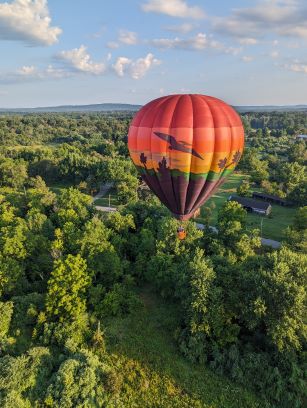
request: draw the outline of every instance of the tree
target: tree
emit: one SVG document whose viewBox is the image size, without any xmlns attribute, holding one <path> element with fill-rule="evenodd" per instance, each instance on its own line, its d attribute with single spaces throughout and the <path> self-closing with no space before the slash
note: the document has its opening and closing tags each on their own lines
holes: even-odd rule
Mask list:
<svg viewBox="0 0 307 408">
<path fill-rule="evenodd" d="M 77 189 L 71 187 L 71 188 L 61 190 L 60 194 L 57 198 L 56 206 L 56 210 L 57 218 L 62 226 L 66 221 L 71 221 L 78 224 L 87 219 L 89 215 L 91 201 L 91 197 L 86 195 L 82 193 Z"/>
<path fill-rule="evenodd" d="M 234 201 L 227 201 L 220 209 L 218 213 L 218 222 L 217 226 L 218 230 L 218 238 L 222 247 L 219 252 L 219 255 L 227 256 L 228 262 L 235 263 L 255 254 L 255 250 L 261 246 L 261 241 L 259 237 L 259 230 L 254 230 L 249 233 L 246 230 L 247 214 L 245 209 L 238 203 Z"/>
<path fill-rule="evenodd" d="M 27 164 L 23 161 L 15 161 L 12 159 L 3 159 L 2 157 L 0 165 L 0 185 L 10 186 L 15 188 L 19 188 L 23 186 L 28 176 L 27 171 Z"/>
<path fill-rule="evenodd" d="M 281 176 L 284 183 L 287 194 L 290 194 L 296 187 L 302 183 L 306 182 L 306 171 L 305 166 L 303 166 L 296 162 L 292 162 L 294 163 L 287 163 L 283 166 Z"/>
<path fill-rule="evenodd" d="M 1 390 L 0 399 L 0 405 L 5 408 L 15 407 L 28 408 L 32 407 L 33 405 L 30 400 L 30 396 L 35 399 L 44 395 L 45 391 L 44 387 L 48 379 L 51 375 L 52 368 L 50 351 L 46 348 L 42 347 L 36 347 L 31 349 L 25 354 L 15 357 L 8 355 L 0 359 L 0 386 Z"/>
<path fill-rule="evenodd" d="M 109 240 L 111 234 L 111 230 L 107 228 L 99 218 L 95 217 L 86 223 L 83 235 L 79 242 L 81 255 L 87 260 L 89 271 L 95 283 L 102 283 L 105 287 L 109 288 L 112 284 L 116 282 L 123 272 L 123 268 L 121 260 L 113 245 Z"/>
<path fill-rule="evenodd" d="M 11 320 L 13 313 L 14 305 L 12 301 L 7 301 L 9 302 L 0 302 L 0 312 L 1 316 L 0 325 L 0 343 L 7 336 L 10 326 Z"/>
<path fill-rule="evenodd" d="M 300 164 L 305 164 L 307 161 L 307 149 L 306 142 L 304 141 L 300 141 L 295 143 L 294 143 L 289 147 L 288 152 L 288 158 L 290 162 L 296 162 Z"/>
<path fill-rule="evenodd" d="M 246 215 L 247 215 L 246 211 L 240 204 L 235 201 L 227 201 L 221 208 L 218 213 L 218 220 L 217 227 L 220 234 L 226 237 L 227 236 L 235 235 L 243 229 L 245 228 L 246 222 Z"/>
<path fill-rule="evenodd" d="M 295 186 L 293 190 L 290 192 L 288 196 L 289 200 L 299 205 L 303 205 L 306 203 L 307 191 L 307 182 L 306 180 L 302 182 L 301 182 Z"/>
<path fill-rule="evenodd" d="M 250 257 L 242 266 L 241 279 L 237 282 L 240 286 L 242 315 L 246 327 L 254 332 L 261 331 L 266 337 L 266 339 L 280 351 L 289 350 L 300 350 L 307 336 L 304 318 L 306 311 L 305 307 L 306 295 L 305 289 L 307 282 L 306 276 L 307 260 L 306 255 L 296 253 L 287 248 L 283 248 L 279 251 L 275 251 L 262 257 Z"/>
<path fill-rule="evenodd" d="M 188 284 L 186 292 L 182 298 L 185 309 L 185 318 L 187 326 L 183 331 L 181 335 L 182 342 L 181 346 L 190 358 L 202 361 L 206 361 L 207 357 L 214 348 L 223 348 L 232 343 L 236 342 L 239 334 L 239 327 L 236 319 L 235 308 L 229 299 L 228 291 L 232 291 L 231 287 L 223 286 L 218 278 L 211 261 L 204 256 L 204 250 L 197 248 L 192 259 L 189 263 L 186 273 L 188 278 Z"/>
<path fill-rule="evenodd" d="M 119 180 L 116 186 L 117 194 L 118 199 L 121 204 L 127 204 L 127 203 L 135 201 L 137 198 L 137 188 L 139 184 L 138 178 L 135 176 L 130 174 L 126 174 L 123 178 Z"/>
<path fill-rule="evenodd" d="M 251 176 L 251 181 L 256 183 L 256 184 L 260 185 L 262 181 L 267 180 L 269 177 L 268 167 L 268 163 L 267 161 L 254 158 L 252 162 L 252 166 L 250 174 Z"/>
<path fill-rule="evenodd" d="M 29 183 L 31 188 L 27 190 L 27 195 L 28 207 L 37 209 L 43 212 L 49 213 L 54 205 L 56 201 L 56 196 L 46 185 L 45 181 L 39 176 L 30 179 Z"/>
<path fill-rule="evenodd" d="M 53 378 L 51 383 L 47 389 L 44 405 L 48 407 L 65 407 L 69 408 L 78 407 L 93 407 L 104 406 L 108 400 L 104 386 L 109 376 L 112 372 L 106 363 L 102 363 L 96 355 L 87 350 L 83 350 L 73 354 L 63 361 Z"/>
<path fill-rule="evenodd" d="M 46 310 L 49 316 L 53 320 L 57 320 L 64 321 L 78 319 L 78 317 L 86 311 L 86 304 L 85 297 L 86 291 L 90 283 L 90 278 L 87 272 L 87 265 L 85 260 L 79 255 L 68 255 L 64 260 L 59 259 L 54 262 L 54 268 L 49 279 L 48 283 L 46 301 Z"/>
<path fill-rule="evenodd" d="M 238 195 L 243 196 L 248 196 L 249 194 L 250 184 L 248 180 L 243 180 L 239 186 L 238 185 L 237 191 Z"/>
<path fill-rule="evenodd" d="M 296 213 L 294 218 L 293 225 L 287 228 L 285 232 L 287 246 L 289 246 L 293 250 L 302 252 L 307 253 L 307 206 L 298 209 Z"/>
<path fill-rule="evenodd" d="M 267 180 L 265 180 L 261 182 L 261 186 L 265 191 L 266 193 L 270 194 L 275 195 L 281 198 L 285 198 L 286 196 L 285 192 L 282 189 L 282 184 L 278 184 L 275 182 L 271 182 Z"/>
</svg>

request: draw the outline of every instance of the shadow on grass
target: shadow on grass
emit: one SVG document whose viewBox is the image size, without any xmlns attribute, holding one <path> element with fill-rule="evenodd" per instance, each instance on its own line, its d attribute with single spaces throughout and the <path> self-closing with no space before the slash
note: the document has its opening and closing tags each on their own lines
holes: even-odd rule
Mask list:
<svg viewBox="0 0 307 408">
<path fill-rule="evenodd" d="M 264 407 L 263 403 L 249 391 L 231 382 L 224 377 L 219 376 L 206 367 L 191 363 L 180 354 L 173 335 L 180 322 L 180 312 L 176 306 L 167 303 L 147 288 L 139 293 L 145 307 L 124 318 L 114 318 L 106 323 L 106 331 L 108 350 L 121 358 L 138 361 L 146 371 L 153 372 L 158 375 L 155 382 L 160 381 L 164 382 L 171 380 L 175 388 L 179 388 L 182 398 L 182 405 L 173 405 L 185 407 L 184 396 L 191 398 L 198 407 L 234 408 Z"/>
</svg>

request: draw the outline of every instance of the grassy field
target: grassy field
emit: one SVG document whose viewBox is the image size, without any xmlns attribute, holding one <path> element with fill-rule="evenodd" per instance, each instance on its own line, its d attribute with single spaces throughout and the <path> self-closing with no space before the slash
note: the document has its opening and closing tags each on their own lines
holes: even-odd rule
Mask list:
<svg viewBox="0 0 307 408">
<path fill-rule="evenodd" d="M 243 388 L 216 374 L 208 368 L 190 362 L 179 353 L 174 337 L 174 332 L 179 324 L 179 313 L 175 306 L 167 303 L 147 289 L 142 289 L 140 294 L 144 307 L 128 317 L 110 319 L 106 324 L 105 332 L 108 350 L 124 372 L 125 379 L 132 375 L 132 366 L 143 386 L 126 387 L 122 397 L 125 402 L 127 397 L 131 407 L 152 407 L 221 408 L 239 408 L 264 407 L 263 401 L 248 390 Z"/>
<path fill-rule="evenodd" d="M 96 200 L 95 201 L 95 205 L 100 206 L 104 206 L 108 207 L 109 205 L 109 194 L 110 196 L 110 206 L 113 207 L 117 207 L 119 204 L 119 202 L 118 202 L 115 189 L 111 189 L 105 196 Z"/>
<path fill-rule="evenodd" d="M 248 213 L 247 217 L 249 230 L 257 228 L 261 230 L 261 221 L 262 219 L 262 237 L 269 238 L 279 241 L 283 238 L 283 232 L 287 226 L 291 225 L 296 211 L 296 208 L 278 206 L 279 205 L 272 205 L 272 211 L 270 217 L 265 217 L 252 213 Z M 242 181 L 243 180 L 248 178 L 248 176 L 241 173 L 233 173 L 229 178 L 219 189 L 206 203 L 204 207 L 212 205 L 213 202 L 215 206 L 212 213 L 211 225 L 216 225 L 218 211 L 231 194 L 236 194 L 236 190 Z M 197 222 L 201 222 L 203 221 L 201 217 L 197 218 Z"/>
</svg>

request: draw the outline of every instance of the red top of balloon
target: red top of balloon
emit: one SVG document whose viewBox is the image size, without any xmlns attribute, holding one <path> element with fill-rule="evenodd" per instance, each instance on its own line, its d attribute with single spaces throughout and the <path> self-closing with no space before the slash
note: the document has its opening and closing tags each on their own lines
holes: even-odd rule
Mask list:
<svg viewBox="0 0 307 408">
<path fill-rule="evenodd" d="M 154 127 L 157 123 L 160 127 L 183 128 L 197 128 L 210 127 L 212 128 L 241 126 L 241 119 L 234 109 L 220 99 L 211 96 L 196 94 L 178 94 L 161 97 L 150 102 L 140 109 L 140 110 L 133 119 L 132 126 Z"/>
</svg>

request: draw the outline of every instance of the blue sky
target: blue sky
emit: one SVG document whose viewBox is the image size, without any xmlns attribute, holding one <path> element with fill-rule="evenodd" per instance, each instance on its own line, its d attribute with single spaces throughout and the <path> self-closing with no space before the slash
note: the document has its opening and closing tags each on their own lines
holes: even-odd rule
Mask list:
<svg viewBox="0 0 307 408">
<path fill-rule="evenodd" d="M 135 103 L 143 104 L 156 97 L 173 93 L 202 93 L 218 97 L 234 105 L 307 104 L 307 2 L 303 0 L 140 0 L 16 0 L 0 1 L 0 107 L 25 107 L 112 102 Z"/>
</svg>

